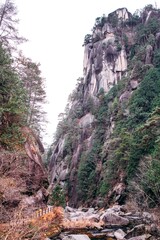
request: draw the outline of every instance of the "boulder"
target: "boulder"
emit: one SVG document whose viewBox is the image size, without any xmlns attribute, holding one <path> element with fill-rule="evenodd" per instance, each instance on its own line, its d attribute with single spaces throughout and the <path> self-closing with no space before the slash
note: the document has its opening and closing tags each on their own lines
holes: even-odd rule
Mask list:
<svg viewBox="0 0 160 240">
<path fill-rule="evenodd" d="M 65 236 L 61 239 L 64 240 L 90 240 L 90 239 L 87 235 L 83 234 L 72 234 Z"/>
<path fill-rule="evenodd" d="M 150 213 L 146 212 L 143 212 L 142 217 L 143 217 L 143 221 L 147 224 L 149 224 L 153 222 L 153 217 Z"/>
<path fill-rule="evenodd" d="M 94 120 L 94 116 L 90 113 L 87 113 L 86 115 L 82 117 L 79 121 L 79 126 L 83 128 L 85 128 L 89 126 L 91 126 L 91 124 L 92 124 Z"/>
<path fill-rule="evenodd" d="M 82 212 L 78 211 L 74 212 L 70 212 L 70 219 L 75 220 L 77 220 L 82 218 L 86 215 Z"/>
<path fill-rule="evenodd" d="M 114 213 L 104 213 L 102 219 L 104 222 L 106 226 L 127 226 L 129 224 L 129 220 L 126 218 L 120 216 Z"/>
<path fill-rule="evenodd" d="M 145 234 L 140 236 L 130 238 L 129 240 L 145 240 L 150 239 L 151 235 L 149 234 Z"/>
<path fill-rule="evenodd" d="M 137 80 L 131 80 L 130 83 L 131 89 L 133 90 L 137 89 L 137 88 L 139 84 Z"/>
<path fill-rule="evenodd" d="M 125 236 L 126 235 L 124 231 L 120 229 L 118 229 L 118 230 L 114 232 L 114 235 L 117 240 L 123 240 Z"/>
<path fill-rule="evenodd" d="M 93 208 L 89 208 L 87 212 L 86 211 L 86 215 L 88 215 L 88 216 L 95 213 L 95 209 Z"/>
<path fill-rule="evenodd" d="M 68 212 L 76 212 L 76 209 L 72 208 L 73 207 L 66 206 L 65 211 Z"/>
<path fill-rule="evenodd" d="M 132 213 L 128 213 L 127 215 L 127 213 L 123 216 L 126 218 L 127 218 L 132 226 L 136 226 L 144 223 L 143 218 L 141 215 L 142 214 L 137 213 L 133 214 Z"/>
<path fill-rule="evenodd" d="M 127 239 L 129 239 L 133 237 L 140 236 L 140 235 L 145 233 L 145 225 L 143 224 L 141 224 L 134 227 L 134 228 L 129 231 L 125 237 Z"/>
</svg>

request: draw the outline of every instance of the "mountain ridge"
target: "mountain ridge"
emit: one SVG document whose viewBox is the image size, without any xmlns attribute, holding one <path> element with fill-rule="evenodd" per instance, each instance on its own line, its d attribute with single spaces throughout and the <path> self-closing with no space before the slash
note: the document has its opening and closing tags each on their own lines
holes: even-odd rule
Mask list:
<svg viewBox="0 0 160 240">
<path fill-rule="evenodd" d="M 137 173 L 140 180 L 136 183 L 144 193 L 143 199 L 149 198 L 153 195 L 153 201 L 147 201 L 146 206 L 158 204 L 154 191 L 150 187 L 146 190 L 148 183 L 151 184 L 152 180 L 149 176 L 149 172 L 155 170 L 152 165 L 155 160 L 159 167 L 159 159 L 156 153 L 157 146 L 158 130 L 153 133 L 145 126 L 154 119 L 158 125 L 158 114 L 159 104 L 158 100 L 159 78 L 159 45 L 160 41 L 159 37 L 160 25 L 159 18 L 160 14 L 160 10 L 155 8 L 151 5 L 147 5 L 143 10 L 133 14 L 129 13 L 126 8 L 118 9 L 107 16 L 97 18 L 91 35 L 87 34 L 84 40 L 84 60 L 83 65 L 84 73 L 83 77 L 78 79 L 77 86 L 69 98 L 65 113 L 61 115 L 61 119 L 58 125 L 52 155 L 50 161 L 51 182 L 60 185 L 67 196 L 71 205 L 75 206 L 83 204 L 90 204 L 102 206 L 117 202 L 123 204 L 128 199 L 133 197 L 132 191 L 136 191 L 132 185 Z M 145 166 L 148 176 L 138 170 L 143 162 L 148 162 Z M 156 155 L 156 159 L 150 162 L 144 161 L 143 157 L 149 159 L 149 154 Z M 135 198 L 135 202 L 139 205 L 141 201 Z M 149 147 L 147 151 L 147 143 Z M 143 182 L 144 177 L 146 182 Z"/>
</svg>

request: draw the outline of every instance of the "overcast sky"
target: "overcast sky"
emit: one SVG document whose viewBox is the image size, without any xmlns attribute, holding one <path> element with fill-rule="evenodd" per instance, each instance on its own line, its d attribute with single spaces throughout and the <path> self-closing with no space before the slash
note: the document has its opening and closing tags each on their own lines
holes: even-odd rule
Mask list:
<svg viewBox="0 0 160 240">
<path fill-rule="evenodd" d="M 76 0 L 14 0 L 18 10 L 18 18 L 20 19 L 19 30 L 22 36 L 26 37 L 29 41 L 22 46 L 23 50 L 26 57 L 30 57 L 33 61 L 41 63 L 42 76 L 46 78 L 47 96 L 49 103 L 46 107 L 48 114 L 48 119 L 50 122 L 46 128 L 47 135 L 44 140 L 50 145 L 52 142 L 52 137 L 57 125 L 58 114 L 64 111 L 68 96 L 74 88 L 77 79 L 82 76 L 83 52 L 83 48 L 82 46 L 85 34 L 90 33 L 93 26 L 95 18 L 111 12 L 121 7 L 127 7 L 129 11 L 133 13 L 136 9 L 140 9 L 149 4 L 155 5 L 155 0 L 137 0 L 133 1 L 125 0 Z M 159 7 L 158 0 L 157 1 L 158 8 Z"/>
</svg>

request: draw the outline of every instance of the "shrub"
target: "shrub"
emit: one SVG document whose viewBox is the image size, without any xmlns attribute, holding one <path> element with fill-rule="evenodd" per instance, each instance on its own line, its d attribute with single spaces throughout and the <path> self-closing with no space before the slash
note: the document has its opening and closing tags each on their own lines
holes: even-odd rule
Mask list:
<svg viewBox="0 0 160 240">
<path fill-rule="evenodd" d="M 100 196 L 104 197 L 105 196 L 106 196 L 109 191 L 110 187 L 109 182 L 108 184 L 107 179 L 103 179 L 103 182 L 102 180 L 99 190 L 100 188 L 99 192 Z"/>
<path fill-rule="evenodd" d="M 141 183 L 146 194 L 150 196 L 150 199 L 154 200 L 149 202 L 153 204 L 155 204 L 155 203 L 159 204 L 160 202 L 159 198 L 160 196 L 160 159 L 153 159 L 149 166 L 148 167 L 147 171 L 145 173 L 144 178 L 143 178 Z"/>
<path fill-rule="evenodd" d="M 60 185 L 56 185 L 56 186 L 53 191 L 50 199 L 50 204 L 56 206 L 60 206 L 65 207 L 66 204 L 64 191 L 63 190 Z"/>
<path fill-rule="evenodd" d="M 92 188 L 91 190 L 91 186 L 93 182 L 94 184 L 94 177 L 96 165 L 95 162 L 95 156 L 92 151 L 85 156 L 83 155 L 82 154 L 80 164 L 78 170 L 78 192 L 79 196 L 82 200 L 86 200 L 90 194 L 91 196 L 92 194 L 90 193 L 96 189 Z"/>
</svg>

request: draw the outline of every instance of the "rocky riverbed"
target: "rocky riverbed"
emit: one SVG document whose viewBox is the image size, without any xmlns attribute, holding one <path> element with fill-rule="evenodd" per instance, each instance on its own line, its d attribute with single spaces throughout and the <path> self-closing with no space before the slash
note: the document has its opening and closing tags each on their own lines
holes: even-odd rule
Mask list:
<svg viewBox="0 0 160 240">
<path fill-rule="evenodd" d="M 148 212 L 140 212 L 136 211 L 128 212 L 124 206 L 115 205 L 110 208 L 106 210 L 102 209 L 101 210 L 93 208 L 83 208 L 75 209 L 67 206 L 65 209 L 64 220 L 65 229 L 58 235 L 51 238 L 57 240 L 87 240 L 92 239 L 113 240 L 147 240 L 145 239 L 154 240 L 160 240 L 160 229 L 159 220 L 157 216 Z"/>
</svg>

